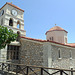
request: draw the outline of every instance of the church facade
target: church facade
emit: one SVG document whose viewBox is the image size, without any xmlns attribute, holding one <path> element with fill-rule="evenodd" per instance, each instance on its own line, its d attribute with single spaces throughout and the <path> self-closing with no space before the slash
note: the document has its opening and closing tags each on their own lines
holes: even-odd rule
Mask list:
<svg viewBox="0 0 75 75">
<path fill-rule="evenodd" d="M 3 62 L 8 62 L 19 63 L 29 65 L 33 65 L 42 66 L 56 68 L 74 69 L 75 69 L 75 46 L 74 42 L 73 44 L 68 44 L 67 41 L 67 34 L 68 32 L 62 28 L 58 26 L 55 26 L 46 32 L 46 40 L 35 39 L 26 37 L 26 31 L 24 29 L 24 20 L 23 18 L 24 12 L 25 11 L 16 6 L 11 3 L 7 3 L 1 8 L 0 9 L 0 25 L 6 26 L 8 29 L 12 29 L 14 32 L 15 33 L 20 32 L 21 35 L 19 41 L 15 41 L 10 43 L 12 44 L 7 45 L 5 49 L 0 50 L 0 61 Z"/>
</svg>

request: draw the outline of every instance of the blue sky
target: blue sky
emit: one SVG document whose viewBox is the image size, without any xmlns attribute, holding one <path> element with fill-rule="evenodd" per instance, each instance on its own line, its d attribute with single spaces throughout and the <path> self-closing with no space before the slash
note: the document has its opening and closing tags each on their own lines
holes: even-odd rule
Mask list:
<svg viewBox="0 0 75 75">
<path fill-rule="evenodd" d="M 45 32 L 51 28 L 55 26 L 56 23 L 58 27 L 59 26 L 63 28 L 68 31 L 68 42 L 71 43 L 75 43 L 75 0 L 0 0 L 0 7 L 2 6 L 7 2 L 13 2 L 13 4 L 21 8 L 21 9 L 25 10 L 24 15 L 24 20 L 25 28 L 24 28 L 26 31 L 26 36 L 29 37 L 39 39 L 46 39 Z"/>
</svg>

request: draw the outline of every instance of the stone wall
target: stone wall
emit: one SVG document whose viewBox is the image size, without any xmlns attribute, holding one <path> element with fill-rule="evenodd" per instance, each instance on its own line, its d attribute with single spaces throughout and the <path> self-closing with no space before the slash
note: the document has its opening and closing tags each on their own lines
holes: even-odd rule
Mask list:
<svg viewBox="0 0 75 75">
<path fill-rule="evenodd" d="M 42 66 L 43 60 L 43 44 L 39 42 L 34 41 L 25 39 L 22 38 L 21 41 L 21 45 L 19 54 L 20 62 L 20 63 L 28 65 L 33 65 Z"/>
<path fill-rule="evenodd" d="M 60 68 L 71 69 L 71 68 L 75 69 L 75 49 L 71 47 L 66 47 L 68 46 L 64 47 L 62 45 L 60 46 L 56 46 L 52 45 L 51 48 L 52 46 L 52 54 L 51 52 L 52 56 L 51 54 L 52 58 L 52 67 L 56 68 Z M 58 51 L 60 48 L 60 57 L 62 58 L 59 58 L 59 51 Z M 70 58 L 70 51 L 72 53 Z"/>
<path fill-rule="evenodd" d="M 32 40 L 21 38 L 20 42 L 21 42 L 20 50 L 19 54 L 19 58 L 21 59 L 19 59 L 21 64 L 29 65 L 33 65 L 40 66 L 49 67 L 63 69 L 71 69 L 71 68 L 75 69 L 75 48 L 62 45 L 50 42 L 41 42 L 33 40 Z M 50 70 L 47 70 L 51 73 L 51 72 L 55 72 L 54 71 Z M 59 49 L 60 51 L 60 59 L 59 56 Z M 68 74 L 70 75 L 69 71 Z"/>
</svg>

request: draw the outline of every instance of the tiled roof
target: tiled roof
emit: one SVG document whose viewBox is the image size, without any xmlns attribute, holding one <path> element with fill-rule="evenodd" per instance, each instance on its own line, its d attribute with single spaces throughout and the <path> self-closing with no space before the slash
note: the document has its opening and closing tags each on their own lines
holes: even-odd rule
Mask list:
<svg viewBox="0 0 75 75">
<path fill-rule="evenodd" d="M 75 45 L 65 44 L 60 43 L 53 41 L 45 40 L 37 39 L 26 37 L 21 36 L 21 38 L 28 39 L 28 40 L 32 40 L 42 42 L 49 42 L 54 43 L 59 45 L 68 46 L 66 47 L 71 47 L 75 48 Z"/>
<path fill-rule="evenodd" d="M 42 42 L 46 42 L 47 40 L 36 39 L 27 37 L 22 37 L 24 36 L 20 37 L 23 38 L 36 41 Z"/>
<path fill-rule="evenodd" d="M 74 47 L 75 47 L 75 43 L 68 43 L 66 44 Z"/>
<path fill-rule="evenodd" d="M 25 11 L 20 8 L 16 6 L 11 3 L 6 2 L 6 3 L 2 8 L 1 6 L 0 11 L 4 6 L 8 4 L 9 5 L 14 7 L 24 12 Z"/>
<path fill-rule="evenodd" d="M 58 26 L 54 26 L 54 27 L 47 31 L 46 33 L 47 35 L 47 32 L 56 31 L 65 31 L 67 34 L 68 32 L 62 28 Z"/>
</svg>

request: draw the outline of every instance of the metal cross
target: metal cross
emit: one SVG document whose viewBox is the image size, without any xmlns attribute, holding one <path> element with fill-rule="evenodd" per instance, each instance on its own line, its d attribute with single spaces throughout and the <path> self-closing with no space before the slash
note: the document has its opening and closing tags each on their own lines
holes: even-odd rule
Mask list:
<svg viewBox="0 0 75 75">
<path fill-rule="evenodd" d="M 55 25 L 56 27 L 56 24 Z"/>
</svg>

